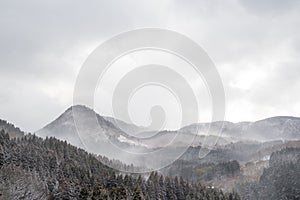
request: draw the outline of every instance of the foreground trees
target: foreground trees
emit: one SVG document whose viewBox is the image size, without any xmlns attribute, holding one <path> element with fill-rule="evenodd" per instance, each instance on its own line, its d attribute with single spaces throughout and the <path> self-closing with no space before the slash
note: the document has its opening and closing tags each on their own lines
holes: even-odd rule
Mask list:
<svg viewBox="0 0 300 200">
<path fill-rule="evenodd" d="M 47 138 L 44 140 L 33 135 L 29 135 L 19 138 L 10 139 L 8 134 L 1 130 L 0 137 L 0 198 L 5 199 L 89 199 L 97 200 L 102 199 L 132 199 L 136 200 L 141 199 L 160 199 L 164 200 L 171 199 L 179 200 L 192 199 L 239 199 L 238 194 L 225 194 L 220 190 L 207 187 L 200 184 L 192 183 L 187 182 L 181 178 L 176 178 L 164 177 L 155 172 L 151 173 L 148 178 L 137 175 L 122 174 L 102 164 L 95 156 L 75 147 L 54 138 Z"/>
</svg>

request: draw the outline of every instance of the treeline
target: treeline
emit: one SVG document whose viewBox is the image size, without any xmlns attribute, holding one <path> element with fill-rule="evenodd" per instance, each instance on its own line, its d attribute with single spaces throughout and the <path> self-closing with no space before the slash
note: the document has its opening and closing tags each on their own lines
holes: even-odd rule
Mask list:
<svg viewBox="0 0 300 200">
<path fill-rule="evenodd" d="M 0 118 L 0 130 L 4 130 L 7 133 L 9 133 L 10 137 L 22 137 L 24 136 L 24 132 L 19 129 L 21 128 L 16 127 L 12 124 L 6 121 L 7 120 L 1 120 Z"/>
<path fill-rule="evenodd" d="M 238 195 L 234 193 L 223 193 L 221 190 L 208 187 L 200 184 L 187 182 L 181 178 L 171 178 L 160 175 L 156 172 L 152 172 L 148 178 L 143 177 L 137 174 L 127 175 L 122 174 L 102 164 L 94 155 L 90 154 L 83 150 L 61 141 L 54 138 L 50 138 L 42 139 L 33 135 L 28 135 L 18 138 L 10 138 L 9 135 L 2 130 L 0 133 L 0 199 L 80 199 L 124 199 L 129 200 L 134 199 L 160 199 L 164 200 L 172 199 L 176 200 L 195 199 L 214 199 L 218 200 L 235 199 L 239 199 Z"/>
</svg>

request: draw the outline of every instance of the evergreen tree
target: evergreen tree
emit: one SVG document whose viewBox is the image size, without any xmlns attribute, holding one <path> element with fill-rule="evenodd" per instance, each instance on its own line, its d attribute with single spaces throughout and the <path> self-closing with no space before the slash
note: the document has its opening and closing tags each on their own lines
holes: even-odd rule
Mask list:
<svg viewBox="0 0 300 200">
<path fill-rule="evenodd" d="M 134 200 L 143 200 L 144 198 L 140 187 L 138 185 L 134 192 L 133 199 Z"/>
</svg>

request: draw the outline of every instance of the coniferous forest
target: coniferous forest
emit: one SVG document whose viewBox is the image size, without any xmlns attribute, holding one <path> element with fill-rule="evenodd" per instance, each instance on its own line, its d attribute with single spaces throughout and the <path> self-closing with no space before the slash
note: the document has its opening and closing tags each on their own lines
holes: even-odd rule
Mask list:
<svg viewBox="0 0 300 200">
<path fill-rule="evenodd" d="M 21 137 L 17 137 L 10 138 L 9 134 L 2 130 L 0 134 L 0 199 L 86 199 L 100 200 L 101 199 L 172 199 L 176 200 L 193 199 L 240 199 L 236 193 L 225 193 L 218 189 L 195 182 L 188 182 L 179 177 L 165 177 L 156 172 L 148 174 L 127 174 L 121 173 L 104 165 L 99 161 L 99 157 L 71 145 L 64 141 L 58 140 L 52 137 L 44 139 L 29 134 Z"/>
</svg>

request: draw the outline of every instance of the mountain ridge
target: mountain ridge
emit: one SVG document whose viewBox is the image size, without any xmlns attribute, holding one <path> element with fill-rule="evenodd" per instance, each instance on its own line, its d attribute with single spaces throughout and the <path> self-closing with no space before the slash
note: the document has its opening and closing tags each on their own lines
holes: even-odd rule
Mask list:
<svg viewBox="0 0 300 200">
<path fill-rule="evenodd" d="M 216 122 L 190 125 L 175 131 L 163 131 L 151 133 L 147 132 L 138 133 L 138 135 L 128 134 L 111 121 L 111 117 L 109 120 L 100 115 L 90 108 L 80 105 L 76 105 L 70 107 L 55 120 L 36 132 L 36 135 L 43 137 L 43 138 L 53 136 L 59 139 L 68 141 L 73 145 L 83 148 L 93 153 L 119 160 L 127 164 L 133 164 L 142 167 L 140 161 L 134 160 L 121 160 L 126 158 L 126 152 L 141 153 L 146 153 L 158 149 L 167 147 L 176 150 L 185 148 L 189 146 L 203 146 L 212 149 L 218 146 L 223 146 L 241 141 L 248 142 L 264 142 L 280 140 L 295 140 L 300 139 L 300 118 L 294 117 L 274 117 L 248 123 L 242 122 L 238 123 L 226 122 Z M 113 145 L 124 150 L 121 154 Z M 134 130 L 138 126 L 132 125 Z M 132 126 L 124 122 L 127 126 Z M 139 135 L 144 137 L 138 138 Z"/>
<path fill-rule="evenodd" d="M 220 121 L 208 123 L 196 123 L 183 127 L 178 130 L 170 131 L 163 130 L 159 132 L 159 134 L 166 133 L 176 133 L 177 131 L 181 131 L 187 133 L 194 133 L 200 135 L 205 135 L 209 133 L 216 136 L 226 136 L 230 141 L 230 137 L 233 141 L 238 140 L 255 140 L 256 138 L 260 141 L 268 141 L 282 139 L 286 140 L 300 139 L 300 134 L 297 134 L 300 129 L 300 118 L 287 116 L 275 116 L 272 117 L 252 122 L 241 122 L 235 123 L 227 121 Z M 73 110 L 77 110 L 75 113 L 86 114 L 85 118 L 91 117 L 95 115 L 100 124 L 105 129 L 112 129 L 118 135 L 122 135 L 131 139 L 135 139 L 139 140 L 138 136 L 147 135 L 151 135 L 151 131 L 148 131 L 146 127 L 142 127 L 127 123 L 119 119 L 115 119 L 111 117 L 101 116 L 92 109 L 86 106 L 80 105 L 76 105 L 70 107 L 56 119 L 37 131 L 36 130 L 37 135 L 44 137 L 48 134 L 57 134 L 51 136 L 58 136 L 59 131 L 46 131 L 55 128 L 55 125 L 65 126 L 69 126 L 74 130 L 65 131 L 66 138 L 60 138 L 72 140 L 68 134 L 72 131 L 71 135 L 74 136 L 74 132 L 76 132 L 76 127 L 71 127 L 74 122 L 73 114 Z M 129 130 L 133 130 L 134 134 L 125 134 Z M 122 124 L 126 126 L 124 132 Z M 117 125 L 121 123 L 121 129 Z M 144 132 L 140 132 L 141 130 L 145 130 Z"/>
</svg>

